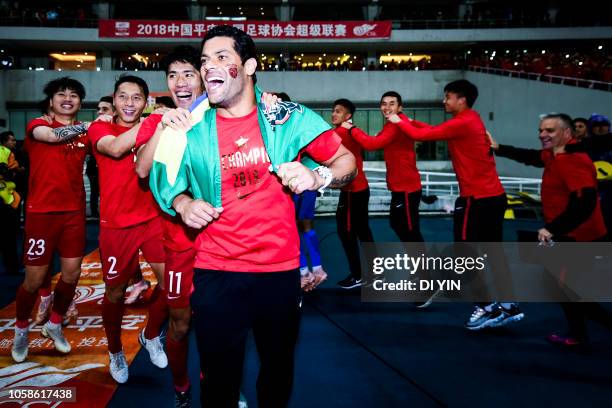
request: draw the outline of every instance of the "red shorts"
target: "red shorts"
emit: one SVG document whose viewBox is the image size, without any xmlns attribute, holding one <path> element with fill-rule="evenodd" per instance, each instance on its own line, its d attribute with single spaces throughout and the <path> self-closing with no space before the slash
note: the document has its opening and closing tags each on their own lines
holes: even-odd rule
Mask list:
<svg viewBox="0 0 612 408">
<path fill-rule="evenodd" d="M 84 211 L 70 211 L 68 212 L 58 212 L 44 213 L 28 212 L 26 218 L 24 242 L 24 253 L 23 260 L 25 265 L 38 266 L 48 265 L 53 260 L 53 253 L 57 250 L 61 258 L 78 258 L 84 256 L 86 236 Z"/>
<path fill-rule="evenodd" d="M 167 292 L 167 302 L 170 307 L 175 308 L 184 308 L 190 306 L 190 296 L 193 291 L 193 275 L 195 259 L 195 249 L 191 248 L 184 251 L 178 252 L 172 250 L 166 247 L 165 270 L 165 285 Z"/>
<path fill-rule="evenodd" d="M 117 229 L 100 227 L 99 244 L 104 280 L 107 285 L 114 286 L 127 283 L 139 267 L 139 249 L 143 254 L 145 260 L 150 263 L 164 263 L 164 248 L 162 242 L 163 233 L 161 217 L 156 217 L 146 222 L 130 227 Z"/>
</svg>

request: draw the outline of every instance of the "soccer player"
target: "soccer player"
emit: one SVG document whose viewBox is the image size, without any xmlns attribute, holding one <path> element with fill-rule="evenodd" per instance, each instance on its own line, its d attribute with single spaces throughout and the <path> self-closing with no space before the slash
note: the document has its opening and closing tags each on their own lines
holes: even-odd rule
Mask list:
<svg viewBox="0 0 612 408">
<path fill-rule="evenodd" d="M 202 373 L 201 390 L 202 404 L 208 406 L 234 406 L 238 402 L 247 333 L 252 327 L 260 358 L 261 366 L 258 381 L 259 406 L 286 406 L 292 389 L 294 351 L 299 325 L 300 276 L 299 271 L 299 243 L 291 193 L 320 189 L 325 186 L 341 187 L 355 176 L 354 157 L 340 143 L 339 138 L 332 131 L 320 136 L 329 127 L 320 117 L 301 105 L 291 102 L 279 102 L 274 109 L 265 111 L 259 103 L 260 91 L 255 88 L 257 62 L 254 41 L 243 31 L 231 26 L 217 26 L 206 33 L 203 42 L 201 71 L 212 107 L 188 133 L 186 146 L 173 156 L 161 151 L 151 170 L 151 185 L 162 208 L 172 214 L 176 211 L 188 226 L 201 230 L 196 240 L 196 256 L 193 293 L 191 299 Z M 315 171 L 294 160 L 305 146 L 305 154 L 329 167 L 320 167 Z M 194 196 L 179 195 L 187 190 Z"/>
<path fill-rule="evenodd" d="M 446 112 L 454 117 L 437 126 L 416 126 L 407 118 L 392 113 L 386 118 L 391 122 L 397 124 L 401 130 L 411 138 L 418 141 L 447 140 L 452 163 L 458 180 L 460 195 L 455 202 L 454 219 L 454 237 L 456 242 L 501 242 L 503 238 L 503 223 L 506 206 L 506 196 L 496 170 L 494 159 L 484 125 L 478 113 L 472 107 L 478 96 L 478 91 L 475 85 L 466 80 L 459 80 L 447 84 L 444 89 L 445 94 L 444 103 Z M 520 311 L 516 303 L 490 303 L 476 305 L 474 311 L 466 324 L 466 329 L 477 330 L 492 326 L 499 326 L 522 319 L 524 315 Z"/>
<path fill-rule="evenodd" d="M 542 194 L 542 205 L 545 224 L 538 232 L 539 241 L 545 243 L 554 241 L 563 242 L 592 242 L 606 240 L 606 230 L 597 193 L 597 181 L 594 167 L 587 154 L 578 152 L 572 153 L 566 151 L 566 146 L 574 141 L 574 124 L 569 116 L 565 114 L 552 113 L 544 115 L 541 119 L 539 129 L 539 138 L 542 145 L 542 150 L 517 148 L 499 144 L 491 137 L 491 146 L 498 156 L 511 158 L 525 164 L 544 168 L 541 190 Z M 566 302 L 561 304 L 568 322 L 569 329 L 567 334 L 553 333 L 546 338 L 552 343 L 569 348 L 585 346 L 588 342 L 586 320 L 590 319 L 598 322 L 612 330 L 612 315 L 599 304 L 588 302 L 576 302 Z M 575 250 L 570 256 L 576 258 L 564 265 L 568 273 L 587 274 L 593 262 L 592 257 Z"/>
<path fill-rule="evenodd" d="M 16 295 L 16 319 L 15 336 L 12 348 L 12 357 L 17 362 L 24 361 L 28 353 L 29 318 L 41 286 L 46 276 L 55 250 L 59 253 L 62 273 L 54 292 L 54 299 L 51 316 L 42 329 L 42 335 L 53 339 L 55 348 L 62 353 L 70 353 L 71 347 L 62 332 L 61 323 L 73 298 L 80 274 L 85 245 L 85 196 L 82 173 L 84 161 L 89 145 L 89 140 L 86 135 L 90 123 L 81 123 L 75 120 L 86 92 L 83 85 L 74 79 L 63 77 L 49 82 L 44 87 L 48 109 L 53 116 L 51 123 L 40 117 L 29 122 L 26 129 L 25 147 L 30 159 L 29 193 L 26 205 L 26 220 L 24 242 L 25 278 Z"/>
<path fill-rule="evenodd" d="M 195 235 L 179 218 L 163 214 L 165 261 L 164 277 L 166 284 L 167 302 L 169 306 L 169 322 L 166 343 L 169 366 L 172 372 L 175 392 L 175 406 L 184 406 L 191 403 L 190 385 L 187 369 L 188 343 L 188 334 L 191 318 L 190 296 L 193 290 L 193 271 L 195 259 L 194 241 Z M 195 48 L 188 46 L 178 46 L 162 60 L 162 67 L 166 73 L 167 84 L 173 101 L 179 109 L 160 114 L 151 114 L 142 124 L 135 142 L 137 152 L 136 173 L 143 178 L 147 178 L 151 168 L 154 153 L 164 128 L 162 121 L 176 127 L 181 127 L 183 119 L 187 124 L 189 113 L 187 109 L 205 92 L 200 72 L 200 53 Z M 183 127 L 188 130 L 191 125 Z"/>
<path fill-rule="evenodd" d="M 419 208 L 422 192 L 420 175 L 416 166 L 416 156 L 414 148 L 414 141 L 406 137 L 397 125 L 387 121 L 382 129 L 375 137 L 371 137 L 350 122 L 345 122 L 341 125 L 347 129 L 354 140 L 367 150 L 373 150 L 384 149 L 384 157 L 387 169 L 386 179 L 388 188 L 392 194 L 390 206 L 390 226 L 402 242 L 424 242 L 420 231 Z M 402 108 L 402 98 L 396 91 L 390 91 L 383 94 L 380 101 L 380 110 L 385 118 L 401 115 L 408 120 L 401 112 Z"/>
<path fill-rule="evenodd" d="M 349 268 L 349 275 L 344 279 L 338 282 L 339 286 L 345 289 L 349 289 L 361 286 L 362 282 L 362 275 L 359 248 L 359 242 L 373 242 L 373 236 L 369 226 L 368 208 L 370 193 L 368 182 L 363 168 L 362 146 L 354 140 L 349 129 L 341 125 L 346 122 L 351 123 L 356 107 L 349 99 L 338 99 L 333 103 L 332 120 L 336 133 L 341 137 L 343 145 L 355 156 L 358 174 L 351 183 L 341 188 L 336 214 L 337 232 L 347 257 Z"/>
<path fill-rule="evenodd" d="M 127 363 L 121 345 L 121 327 L 124 310 L 124 298 L 128 282 L 138 267 L 140 250 L 155 273 L 158 283 L 151 297 L 147 326 L 140 336 L 153 364 L 161 369 L 167 367 L 167 360 L 159 335 L 159 328 L 167 316 L 167 307 L 164 294 L 162 228 L 160 212 L 148 187 L 140 181 L 134 171 L 134 153 L 124 145 L 128 137 L 118 138 L 122 134 L 132 135 L 131 141 L 137 132 L 149 92 L 146 82 L 138 77 L 127 75 L 119 78 L 115 84 L 113 100 L 117 115 L 112 123 L 96 123 L 88 130 L 99 171 L 101 199 L 100 233 L 99 242 L 105 285 L 102 317 L 107 338 L 110 360 L 109 368 L 112 377 L 119 383 L 125 383 L 129 376 Z"/>
</svg>

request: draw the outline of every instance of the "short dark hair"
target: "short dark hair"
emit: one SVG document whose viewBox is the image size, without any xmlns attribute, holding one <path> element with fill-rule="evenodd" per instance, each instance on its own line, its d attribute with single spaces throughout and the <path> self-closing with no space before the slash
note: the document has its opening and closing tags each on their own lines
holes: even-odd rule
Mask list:
<svg viewBox="0 0 612 408">
<path fill-rule="evenodd" d="M 12 131 L 8 130 L 0 133 L 0 144 L 5 144 L 8 140 L 10 136 L 16 137 Z"/>
<path fill-rule="evenodd" d="M 457 94 L 460 97 L 465 97 L 467 105 L 471 108 L 475 102 L 478 96 L 478 90 L 476 86 L 472 83 L 464 79 L 459 80 L 448 83 L 445 87 L 443 92 L 447 93 L 448 92 Z"/>
<path fill-rule="evenodd" d="M 144 94 L 145 98 L 148 98 L 149 90 L 146 82 L 142 78 L 132 75 L 122 75 L 116 80 L 114 88 L 114 93 L 116 93 L 120 85 L 124 83 L 133 83 L 139 86 Z"/>
<path fill-rule="evenodd" d="M 254 58 L 258 63 L 256 49 L 253 39 L 243 31 L 233 26 L 227 25 L 218 25 L 207 31 L 202 41 L 201 48 L 202 50 L 204 48 L 204 44 L 209 40 L 216 37 L 228 37 L 234 39 L 234 50 L 240 55 L 241 61 L 243 64 L 249 59 Z M 252 77 L 254 85 L 257 81 L 255 72 Z"/>
<path fill-rule="evenodd" d="M 86 94 L 84 86 L 78 81 L 69 77 L 62 77 L 51 81 L 46 84 L 43 91 L 46 96 L 46 100 L 48 101 L 52 99 L 54 94 L 60 91 L 66 90 L 68 89 L 74 91 L 79 97 L 82 101 L 85 97 Z"/>
<path fill-rule="evenodd" d="M 160 103 L 164 105 L 169 108 L 176 108 L 176 106 L 174 102 L 171 97 L 167 96 L 157 96 L 155 100 L 156 104 L 158 104 Z"/>
<path fill-rule="evenodd" d="M 585 118 L 581 117 L 577 117 L 573 119 L 574 126 L 577 122 L 581 122 L 588 126 L 588 120 Z"/>
<path fill-rule="evenodd" d="M 402 98 L 400 94 L 398 92 L 394 91 L 386 91 L 381 97 L 380 102 L 382 103 L 383 98 L 388 97 L 395 97 L 397 100 L 399 105 L 402 106 Z"/>
<path fill-rule="evenodd" d="M 103 102 L 110 103 L 112 106 L 113 102 L 113 97 L 111 96 L 104 96 L 100 98 L 99 102 Z"/>
<path fill-rule="evenodd" d="M 573 121 L 571 117 L 568 115 L 564 113 L 547 113 L 540 116 L 540 120 L 551 119 L 556 119 L 560 121 L 562 125 L 563 128 L 567 128 L 571 130 L 572 134 L 576 133 L 575 132 L 575 126 Z"/>
<path fill-rule="evenodd" d="M 353 115 L 356 109 L 355 105 L 349 100 L 345 98 L 340 98 L 333 102 L 332 108 L 333 107 L 337 106 L 335 105 L 340 105 L 347 109 L 351 115 Z"/>
<path fill-rule="evenodd" d="M 168 76 L 170 65 L 176 62 L 186 63 L 192 65 L 196 71 L 199 71 L 201 66 L 201 55 L 196 48 L 186 45 L 182 45 L 176 47 L 168 54 L 162 59 L 161 64 L 162 68 Z"/>
</svg>

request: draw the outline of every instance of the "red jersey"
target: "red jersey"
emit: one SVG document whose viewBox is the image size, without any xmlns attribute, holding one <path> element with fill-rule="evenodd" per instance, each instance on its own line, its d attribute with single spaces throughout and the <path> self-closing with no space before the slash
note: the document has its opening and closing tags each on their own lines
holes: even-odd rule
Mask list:
<svg viewBox="0 0 612 408">
<path fill-rule="evenodd" d="M 351 183 L 341 188 L 342 191 L 353 192 L 358 192 L 368 188 L 368 182 L 365 174 L 363 170 L 363 165 L 362 148 L 360 144 L 356 142 L 347 129 L 339 125 L 334 131 L 340 136 L 342 144 L 355 156 L 356 161 L 357 175 Z"/>
<path fill-rule="evenodd" d="M 164 213 L 163 218 L 164 246 L 169 249 L 176 252 L 181 252 L 186 250 L 192 248 L 196 233 L 185 225 L 181 220 L 179 215 L 172 217 Z M 157 126 L 161 120 L 163 115 L 157 114 L 151 114 L 142 122 L 138 131 L 136 139 L 135 150 L 148 142 L 156 131 Z"/>
<path fill-rule="evenodd" d="M 92 145 L 99 171 L 100 195 L 100 226 L 107 228 L 123 228 L 140 224 L 160 215 L 160 211 L 145 181 L 138 178 L 134 168 L 135 155 L 132 151 L 116 159 L 101 153 L 97 149 L 97 144 L 100 139 L 106 136 L 118 136 L 131 129 L 117 124 L 105 122 L 96 122 L 91 124 L 88 132 Z"/>
<path fill-rule="evenodd" d="M 85 194 L 83 178 L 83 169 L 85 157 L 89 149 L 89 139 L 85 133 L 67 142 L 59 143 L 49 143 L 36 140 L 33 135 L 33 130 L 37 127 L 42 126 L 57 128 L 67 126 L 56 121 L 51 124 L 42 119 L 34 119 L 28 123 L 26 130 L 26 136 L 24 144 L 24 148 L 28 155 L 30 163 L 30 173 L 28 183 L 28 196 L 26 204 L 26 211 L 40 213 L 85 210 Z"/>
<path fill-rule="evenodd" d="M 596 172 L 592 162 L 586 153 L 562 153 L 555 155 L 549 150 L 543 150 L 542 159 L 545 164 L 541 189 L 543 211 L 546 224 L 550 223 L 566 210 L 571 192 L 578 192 L 584 188 L 597 188 Z M 598 239 L 606 234 L 606 229 L 600 207 L 599 198 L 595 209 L 588 220 L 566 235 L 580 242 L 586 242 Z"/>
<path fill-rule="evenodd" d="M 382 129 L 375 137 L 371 137 L 360 129 L 356 127 L 352 129 L 351 134 L 360 145 L 367 150 L 373 150 L 384 149 L 384 158 L 387 169 L 386 177 L 388 189 L 393 192 L 413 192 L 421 189 L 421 181 L 420 174 L 416 166 L 416 156 L 414 146 L 414 141 L 404 135 L 399 127 L 395 124 L 387 122 Z"/>
<path fill-rule="evenodd" d="M 141 123 L 136 137 L 135 148 L 136 149 L 145 144 L 149 141 L 155 132 L 157 127 L 163 116 L 159 114 L 151 114 Z"/>
<path fill-rule="evenodd" d="M 248 115 L 240 118 L 225 118 L 217 115 L 217 127 L 221 165 L 221 174 L 223 211 L 218 219 L 209 224 L 197 237 L 195 247 L 197 252 L 195 268 L 247 272 L 273 272 L 294 269 L 299 266 L 299 239 L 296 225 L 294 204 L 289 190 L 283 187 L 278 177 L 269 171 L 270 160 L 264 146 L 257 118 L 257 109 Z M 317 161 L 326 161 L 336 153 L 340 145 L 340 138 L 332 132 L 326 132 L 308 145 L 303 151 Z"/>
<path fill-rule="evenodd" d="M 404 116 L 398 125 L 404 133 L 415 140 L 420 141 L 447 140 L 453 166 L 458 182 L 461 196 L 466 197 L 483 198 L 497 196 L 503 194 L 504 190 L 497 173 L 494 156 L 491 151 L 489 139 L 486 134 L 486 130 L 478 113 L 468 108 L 454 117 L 437 126 L 417 127 Z"/>
</svg>

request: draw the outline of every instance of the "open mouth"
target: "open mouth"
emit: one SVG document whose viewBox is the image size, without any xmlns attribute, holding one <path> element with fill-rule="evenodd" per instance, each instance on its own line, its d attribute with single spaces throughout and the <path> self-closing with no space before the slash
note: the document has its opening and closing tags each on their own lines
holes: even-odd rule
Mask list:
<svg viewBox="0 0 612 408">
<path fill-rule="evenodd" d="M 122 112 L 127 116 L 131 116 L 135 115 L 136 111 L 137 110 L 129 109 L 122 109 Z"/>
<path fill-rule="evenodd" d="M 62 109 L 69 110 L 73 109 L 74 105 L 72 104 L 66 103 L 62 103 L 64 104 L 61 104 Z"/>
<path fill-rule="evenodd" d="M 185 91 L 176 92 L 176 95 L 177 100 L 182 101 L 190 101 L 192 97 L 193 94 L 191 92 Z"/>
<path fill-rule="evenodd" d="M 214 90 L 222 86 L 224 82 L 224 80 L 222 77 L 213 75 L 208 75 L 210 76 L 206 76 L 206 88 L 207 88 L 209 92 Z"/>
</svg>

